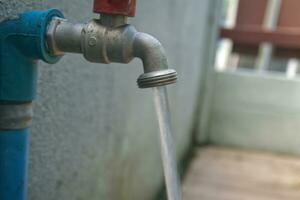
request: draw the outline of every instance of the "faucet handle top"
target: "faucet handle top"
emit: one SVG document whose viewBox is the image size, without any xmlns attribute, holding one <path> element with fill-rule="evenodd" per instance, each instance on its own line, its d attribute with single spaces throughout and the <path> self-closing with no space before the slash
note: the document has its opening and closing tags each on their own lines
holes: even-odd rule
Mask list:
<svg viewBox="0 0 300 200">
<path fill-rule="evenodd" d="M 96 13 L 104 13 L 109 14 L 122 15 L 126 16 L 133 17 L 135 16 L 136 0 L 94 0 L 94 6 L 93 11 Z"/>
</svg>

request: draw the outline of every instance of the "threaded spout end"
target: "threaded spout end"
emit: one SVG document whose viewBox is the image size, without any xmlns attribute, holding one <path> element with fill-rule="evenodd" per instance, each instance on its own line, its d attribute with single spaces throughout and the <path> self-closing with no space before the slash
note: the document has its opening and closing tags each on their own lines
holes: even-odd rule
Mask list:
<svg viewBox="0 0 300 200">
<path fill-rule="evenodd" d="M 171 69 L 165 69 L 167 70 L 162 70 L 141 74 L 137 81 L 139 88 L 146 88 L 157 87 L 172 84 L 176 83 L 177 79 L 177 73 L 175 70 Z"/>
</svg>

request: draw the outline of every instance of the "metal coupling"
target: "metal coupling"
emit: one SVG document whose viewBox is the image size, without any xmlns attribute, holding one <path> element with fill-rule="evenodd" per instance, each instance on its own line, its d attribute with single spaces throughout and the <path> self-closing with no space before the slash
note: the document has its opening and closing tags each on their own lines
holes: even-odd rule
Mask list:
<svg viewBox="0 0 300 200">
<path fill-rule="evenodd" d="M 53 19 L 48 28 L 47 39 L 49 50 L 53 55 L 61 55 L 67 52 L 84 54 L 83 55 L 87 61 L 98 63 L 103 63 L 107 64 L 112 62 L 121 63 L 129 63 L 133 58 L 137 57 L 141 59 L 143 63 L 145 73 L 139 77 L 137 83 L 140 88 L 145 88 L 161 86 L 175 83 L 177 79 L 177 75 L 176 71 L 168 68 L 168 63 L 164 49 L 160 42 L 156 39 L 148 34 L 139 32 L 131 25 L 127 23 L 127 16 L 118 15 L 102 14 L 100 19 L 94 19 L 86 23 L 72 23 L 64 19 L 58 18 Z"/>
<path fill-rule="evenodd" d="M 32 103 L 24 103 L 22 104 L 13 105 L 11 104 L 0 104 L 0 130 L 18 130 L 22 129 L 27 128 L 31 125 L 33 116 Z"/>
</svg>

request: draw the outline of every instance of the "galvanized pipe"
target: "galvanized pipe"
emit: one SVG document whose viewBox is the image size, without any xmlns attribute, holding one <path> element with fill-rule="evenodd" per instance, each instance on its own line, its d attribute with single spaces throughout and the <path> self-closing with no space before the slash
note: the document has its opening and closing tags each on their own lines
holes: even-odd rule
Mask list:
<svg viewBox="0 0 300 200">
<path fill-rule="evenodd" d="M 47 36 L 47 41 L 48 49 L 52 51 L 52 54 L 57 56 L 64 55 L 64 52 L 80 53 L 82 52 L 81 45 L 81 35 L 84 24 L 76 23 L 72 23 L 62 18 L 54 18 L 50 23 L 49 27 L 48 28 L 47 34 L 51 33 L 55 33 L 54 37 Z M 55 38 L 55 41 L 51 41 Z"/>
</svg>

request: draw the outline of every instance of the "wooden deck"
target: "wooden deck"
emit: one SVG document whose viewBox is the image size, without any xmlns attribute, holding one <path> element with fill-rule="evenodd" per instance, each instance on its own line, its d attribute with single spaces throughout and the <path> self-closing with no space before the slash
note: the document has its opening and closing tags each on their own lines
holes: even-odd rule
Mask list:
<svg viewBox="0 0 300 200">
<path fill-rule="evenodd" d="M 183 188 L 184 200 L 300 200 L 300 158 L 253 152 L 223 148 L 209 147 L 197 150 L 196 155 L 192 163 L 185 179 Z"/>
</svg>

